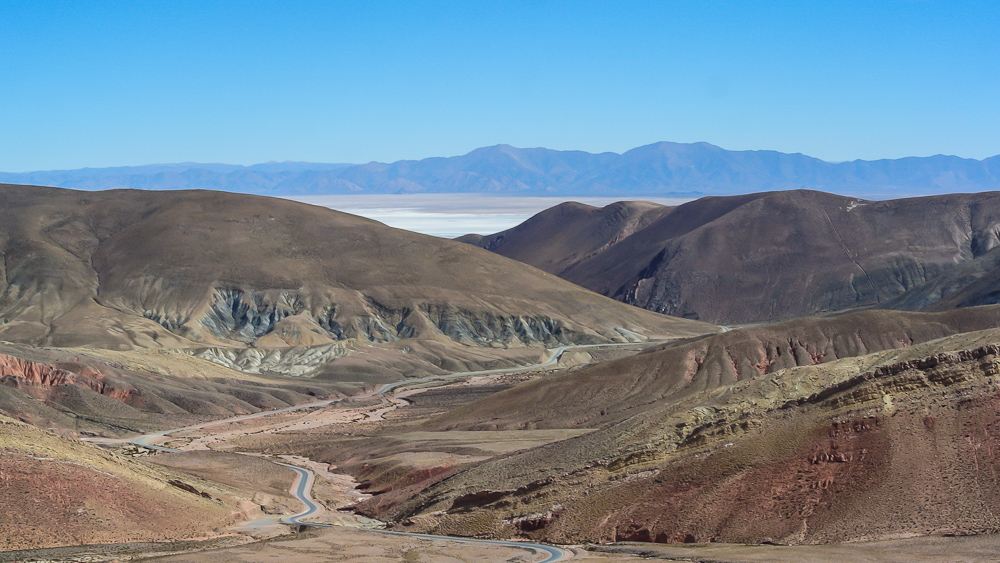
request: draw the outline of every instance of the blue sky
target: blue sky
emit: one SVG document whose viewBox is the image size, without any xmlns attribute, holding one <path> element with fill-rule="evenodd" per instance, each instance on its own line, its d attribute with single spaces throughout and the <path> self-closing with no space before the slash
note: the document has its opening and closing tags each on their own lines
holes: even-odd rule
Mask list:
<svg viewBox="0 0 1000 563">
<path fill-rule="evenodd" d="M 457 155 L 491 144 L 619 152 L 656 141 L 706 141 L 730 149 L 770 149 L 807 154 L 832 161 L 951 154 L 979 159 L 1000 153 L 1000 3 L 918 0 L 869 2 L 557 2 L 553 1 L 461 2 L 5 2 L 0 2 L 0 171 L 17 171 L 191 161 L 248 164 L 266 161 L 365 162 Z"/>
</svg>

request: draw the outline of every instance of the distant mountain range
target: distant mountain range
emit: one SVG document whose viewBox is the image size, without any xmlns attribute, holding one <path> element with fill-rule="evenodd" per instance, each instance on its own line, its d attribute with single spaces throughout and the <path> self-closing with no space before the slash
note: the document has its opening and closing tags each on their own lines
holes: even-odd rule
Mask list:
<svg viewBox="0 0 1000 563">
<path fill-rule="evenodd" d="M 475 193 L 528 196 L 681 196 L 728 195 L 752 192 L 806 188 L 875 199 L 904 196 L 991 190 L 1000 189 L 1000 156 L 979 160 L 942 155 L 885 160 L 832 163 L 800 154 L 789 154 L 772 151 L 729 151 L 707 143 L 681 144 L 662 141 L 619 154 L 553 150 L 542 148 L 522 149 L 504 145 L 481 148 L 462 156 L 358 165 L 291 162 L 261 164 L 250 166 L 192 163 L 20 173 L 0 173 L 0 182 L 54 186 L 88 190 L 131 188 L 156 190 L 203 189 L 270 195 L 433 193 Z"/>
</svg>

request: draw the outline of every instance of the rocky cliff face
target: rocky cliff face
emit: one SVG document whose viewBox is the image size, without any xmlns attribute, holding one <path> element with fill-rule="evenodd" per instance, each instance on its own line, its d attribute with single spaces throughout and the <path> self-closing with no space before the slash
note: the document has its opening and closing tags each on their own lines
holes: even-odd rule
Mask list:
<svg viewBox="0 0 1000 563">
<path fill-rule="evenodd" d="M 109 379 L 104 373 L 92 366 L 80 363 L 70 363 L 62 362 L 51 364 L 34 362 L 24 359 L 0 353 L 0 384 L 23 390 L 39 400 L 47 400 L 52 389 L 63 386 L 80 386 L 135 407 L 141 408 L 147 406 L 140 391 L 124 381 Z"/>
<path fill-rule="evenodd" d="M 336 391 L 322 382 L 293 383 L 260 379 L 239 381 L 239 373 L 206 364 L 197 378 L 174 372 L 174 366 L 185 365 L 182 361 L 166 357 L 164 370 L 130 369 L 116 363 L 79 353 L 0 344 L 0 413 L 46 428 L 62 428 L 70 433 L 85 432 L 112 436 L 168 427 L 182 426 L 194 421 L 273 409 L 335 396 Z M 190 362 L 201 362 L 178 355 Z"/>
<path fill-rule="evenodd" d="M 169 330 L 195 340 L 203 340 L 207 336 L 222 340 L 251 344 L 269 335 L 276 337 L 265 341 L 292 345 L 316 342 L 329 342 L 354 338 L 368 342 L 394 342 L 431 332 L 459 343 L 483 346 L 558 346 L 568 344 L 588 344 L 602 341 L 599 336 L 569 329 L 564 322 L 546 316 L 506 315 L 487 310 L 476 310 L 445 304 L 423 304 L 416 307 L 395 307 L 384 305 L 369 297 L 362 297 L 363 313 L 359 315 L 339 314 L 337 303 L 316 302 L 311 295 L 292 290 L 257 292 L 234 289 L 215 289 L 206 312 L 197 318 L 168 316 L 148 311 L 143 315 Z"/>
<path fill-rule="evenodd" d="M 192 348 L 184 351 L 195 356 L 244 373 L 263 374 L 296 377 L 309 375 L 336 359 L 348 355 L 349 351 L 344 345 L 336 344 L 302 347 L 289 347 L 272 349 L 219 347 L 200 349 Z"/>
<path fill-rule="evenodd" d="M 361 296 L 361 314 L 340 313 L 346 308 L 335 303 L 322 301 L 307 293 L 293 290 L 259 292 L 228 288 L 214 289 L 205 313 L 192 317 L 173 317 L 157 312 L 146 311 L 143 315 L 169 330 L 196 341 L 208 339 L 251 344 L 258 342 L 285 345 L 326 343 L 354 338 L 362 341 L 380 343 L 393 342 L 417 336 L 440 335 L 458 343 L 483 346 L 553 346 L 600 342 L 601 337 L 568 328 L 564 322 L 547 316 L 507 315 L 492 311 L 458 307 L 448 304 L 424 304 L 414 307 L 397 307 L 385 305 L 370 297 Z"/>
</svg>

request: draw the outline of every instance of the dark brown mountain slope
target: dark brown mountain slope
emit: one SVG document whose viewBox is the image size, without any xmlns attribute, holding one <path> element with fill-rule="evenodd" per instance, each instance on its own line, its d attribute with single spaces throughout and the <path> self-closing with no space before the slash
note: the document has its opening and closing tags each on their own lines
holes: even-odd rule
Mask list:
<svg viewBox="0 0 1000 563">
<path fill-rule="evenodd" d="M 0 338 L 34 344 L 120 348 L 192 346 L 197 343 L 263 347 L 324 344 L 347 338 L 385 342 L 411 337 L 489 346 L 513 346 L 620 340 L 655 335 L 689 335 L 715 330 L 708 325 L 663 317 L 611 301 L 529 267 L 467 245 L 393 229 L 376 222 L 319 207 L 282 200 L 217 192 L 150 192 L 138 191 L 80 192 L 52 188 L 0 185 L 0 252 L 4 257 L 0 279 Z"/>
<path fill-rule="evenodd" d="M 883 305 L 922 309 L 941 307 L 994 303 L 998 298 L 985 288 L 973 291 L 966 299 L 957 298 L 966 288 L 948 281 L 955 267 L 981 259 L 975 268 L 987 267 L 996 259 L 986 255 L 1000 244 L 1000 193 L 949 195 L 875 202 L 810 191 L 800 190 L 718 198 L 704 198 L 663 212 L 653 221 L 617 243 L 605 236 L 605 244 L 583 243 L 585 251 L 567 253 L 559 233 L 589 229 L 589 218 L 566 216 L 558 222 L 552 209 L 509 231 L 482 239 L 494 252 L 526 260 L 592 290 L 638 306 L 668 314 L 723 323 L 768 321 L 858 307 Z M 947 291 L 919 289 L 930 282 L 951 287 Z M 899 298 L 907 292 L 916 292 L 911 298 Z"/>
<path fill-rule="evenodd" d="M 541 212 L 519 225 L 504 232 L 482 237 L 471 235 L 457 239 L 532 265 L 548 272 L 559 275 L 566 269 L 605 250 L 646 227 L 652 222 L 673 209 L 650 202 L 629 201 L 616 203 L 600 208 L 573 202 L 567 202 Z"/>
<path fill-rule="evenodd" d="M 938 311 L 975 305 L 1000 303 L 1000 249 L 995 248 L 968 261 L 960 263 L 946 269 L 926 282 L 881 305 L 882 307 L 906 310 L 923 310 Z"/>
</svg>

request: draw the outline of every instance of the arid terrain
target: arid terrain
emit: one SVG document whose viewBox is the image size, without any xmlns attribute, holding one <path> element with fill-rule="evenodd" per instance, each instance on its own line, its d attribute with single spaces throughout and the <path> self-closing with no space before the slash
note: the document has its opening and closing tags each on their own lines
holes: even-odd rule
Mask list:
<svg viewBox="0 0 1000 563">
<path fill-rule="evenodd" d="M 1000 2 L 551 2 L 247 2 L 3 2 L 0 11 L 0 548 L 0 563 L 389 563 L 799 563 L 1000 563 Z"/>
<path fill-rule="evenodd" d="M 874 202 L 808 190 L 794 190 L 723 197 L 706 197 L 673 208 L 630 201 L 599 208 L 568 202 L 542 212 L 514 228 L 488 236 L 471 235 L 458 239 L 532 265 L 615 299 L 661 313 L 725 324 L 768 322 L 862 307 L 914 310 L 942 310 L 997 302 L 996 289 L 1000 218 L 997 192 L 945 195 Z"/>
<path fill-rule="evenodd" d="M 393 229 L 376 222 L 327 209 L 283 200 L 215 192 L 149 192 L 134 190 L 86 192 L 37 187 L 0 185 L 0 222 L 4 227 L 0 248 L 5 258 L 0 295 L 0 337 L 13 341 L 59 347 L 87 346 L 114 349 L 231 346 L 280 347 L 330 344 L 351 339 L 372 342 L 390 342 L 414 338 L 500 347 L 639 340 L 654 336 L 708 333 L 710 325 L 665 317 L 622 306 L 545 273 L 459 243 Z"/>
<path fill-rule="evenodd" d="M 1000 308 L 990 298 L 996 240 L 994 194 L 866 203 L 811 191 L 708 199 L 673 208 L 639 202 L 591 208 L 566 203 L 507 233 L 459 242 L 417 235 L 327 209 L 258 197 L 208 192 L 84 192 L 2 185 L 4 284 L 0 305 L 0 561 L 232 560 L 539 561 L 569 560 L 816 561 L 835 559 L 902 561 L 989 560 L 999 538 Z M 667 247 L 677 251 L 639 277 L 662 289 L 674 271 L 691 277 L 667 295 L 702 318 L 771 321 L 719 326 L 633 307 L 558 278 L 608 260 L 608 280 Z M 638 241 L 664 228 L 675 234 L 648 248 Z M 817 235 L 816 214 L 830 217 Z"/>
<path fill-rule="evenodd" d="M 991 532 L 997 528 L 986 492 L 998 490 L 992 463 L 992 402 L 997 397 L 995 329 L 974 330 L 995 323 L 996 307 L 970 311 L 959 329 L 947 326 L 947 316 L 869 312 L 823 320 L 810 343 L 802 333 L 791 351 L 774 347 L 774 336 L 791 330 L 781 326 L 733 331 L 579 369 L 570 369 L 510 387 L 489 383 L 494 393 L 479 399 L 472 388 L 457 385 L 405 396 L 414 410 L 394 424 L 391 412 L 382 426 L 337 436 L 308 429 L 281 437 L 254 434 L 236 442 L 238 449 L 297 454 L 330 463 L 355 476 L 373 497 L 358 503 L 360 513 L 396 523 L 397 529 L 457 535 L 514 536 L 565 543 L 601 541 L 816 543 L 873 540 L 932 534 L 964 535 Z M 862 334 L 854 343 L 826 341 L 823 331 L 842 331 L 860 316 L 873 331 L 881 328 L 869 316 L 899 316 L 895 326 L 883 326 L 886 341 Z M 758 362 L 752 373 L 727 377 L 714 371 L 704 359 L 713 353 Z M 920 330 L 936 325 L 949 336 L 919 334 Z M 797 357 L 801 364 L 774 365 L 773 359 Z"/>
<path fill-rule="evenodd" d="M 34 427 L 0 416 L 0 474 L 3 485 L 0 489 L 0 534 L 4 551 L 55 545 L 73 545 L 130 541 L 153 541 L 204 536 L 214 529 L 234 524 L 238 510 L 233 489 L 197 484 L 200 493 L 194 494 L 171 483 L 189 484 L 190 477 L 153 465 L 137 463 L 89 444 L 51 434 Z"/>
<path fill-rule="evenodd" d="M 308 412 L 282 414 L 176 434 L 167 444 L 185 453 L 155 454 L 147 463 L 189 473 L 188 481 L 200 487 L 205 482 L 254 486 L 251 506 L 259 516 L 252 526 L 243 525 L 244 532 L 264 538 L 279 532 L 270 519 L 298 510 L 286 491 L 291 476 L 266 460 L 234 455 L 225 451 L 268 451 L 298 465 L 312 468 L 317 476 L 312 495 L 329 509 L 310 521 L 338 523 L 334 530 L 315 529 L 300 536 L 254 543 L 223 535 L 213 540 L 20 552 L 25 556 L 89 557 L 89 561 L 133 560 L 156 554 L 158 560 L 200 561 L 221 556 L 233 561 L 256 561 L 263 557 L 289 558 L 293 561 L 312 561 L 326 550 L 334 551 L 333 560 L 415 561 L 490 560 L 536 561 L 529 551 L 493 546 L 461 545 L 453 542 L 374 534 L 364 531 L 364 520 L 336 508 L 358 506 L 362 512 L 392 506 L 399 495 L 394 492 L 406 475 L 418 474 L 436 482 L 442 463 L 475 467 L 477 462 L 511 459 L 511 455 L 556 447 L 574 436 L 591 436 L 591 430 L 457 431 L 424 431 L 422 421 L 479 397 L 516 385 L 539 375 L 511 373 L 479 376 L 442 386 L 420 386 L 377 400 L 354 401 Z M 953 561 L 957 549 L 965 561 L 989 561 L 998 543 L 991 535 L 971 537 L 914 539 L 863 543 L 804 545 L 800 547 L 758 546 L 749 547 L 684 537 L 675 548 L 625 542 L 613 546 L 583 545 L 563 548 L 567 560 L 594 561 L 637 561 L 645 559 L 735 561 L 823 561 L 832 558 L 889 561 Z M 830 451 L 811 451 L 805 469 L 826 457 L 819 467 L 798 476 L 807 493 L 825 495 L 843 473 L 859 451 L 850 434 L 840 439 L 852 447 L 837 449 L 833 438 L 827 446 Z M 626 477 L 611 480 L 615 496 L 631 491 L 640 493 L 633 507 L 640 507 L 647 487 L 663 481 L 645 478 L 660 471 L 637 471 L 640 460 L 631 466 L 602 468 Z M 337 441 L 344 456 L 360 452 L 377 454 L 352 468 L 350 460 L 342 466 L 311 463 L 306 458 L 282 453 L 292 451 L 314 455 L 308 446 L 317 443 L 328 447 Z M 736 448 L 760 448 L 759 444 L 706 448 L 704 439 L 696 451 L 717 456 L 708 463 L 722 471 L 740 465 L 727 456 L 753 460 L 756 455 Z M 440 515 L 409 519 L 396 525 L 404 530 L 472 513 L 454 508 Z M 577 507 L 569 506 L 539 528 L 559 523 Z M 960 343 L 966 345 L 989 339 L 977 334 L 960 337 Z M 738 441 L 739 433 L 725 428 L 720 439 Z M 419 481 L 398 489 L 411 493 L 427 485 Z M 367 474 L 368 479 L 358 482 L 341 472 Z M 768 407 L 755 402 L 753 412 L 768 413 Z M 787 491 L 791 506 L 796 503 L 794 486 Z M 813 478 L 826 485 L 810 488 Z M 784 464 L 770 464 L 768 474 Z M 783 439 L 795 441 L 786 428 Z M 723 490 L 715 498 L 731 498 Z M 853 374 L 858 365 L 845 368 Z M 493 512 L 487 505 L 481 515 Z M 928 530 L 939 537 L 941 530 Z M 837 453 L 847 458 L 835 461 Z M 695 474 L 707 475 L 701 467 Z M 549 490 L 548 495 L 566 492 Z M 642 535 L 629 539 L 644 541 Z M 805 377 L 814 386 L 814 377 Z"/>
</svg>

